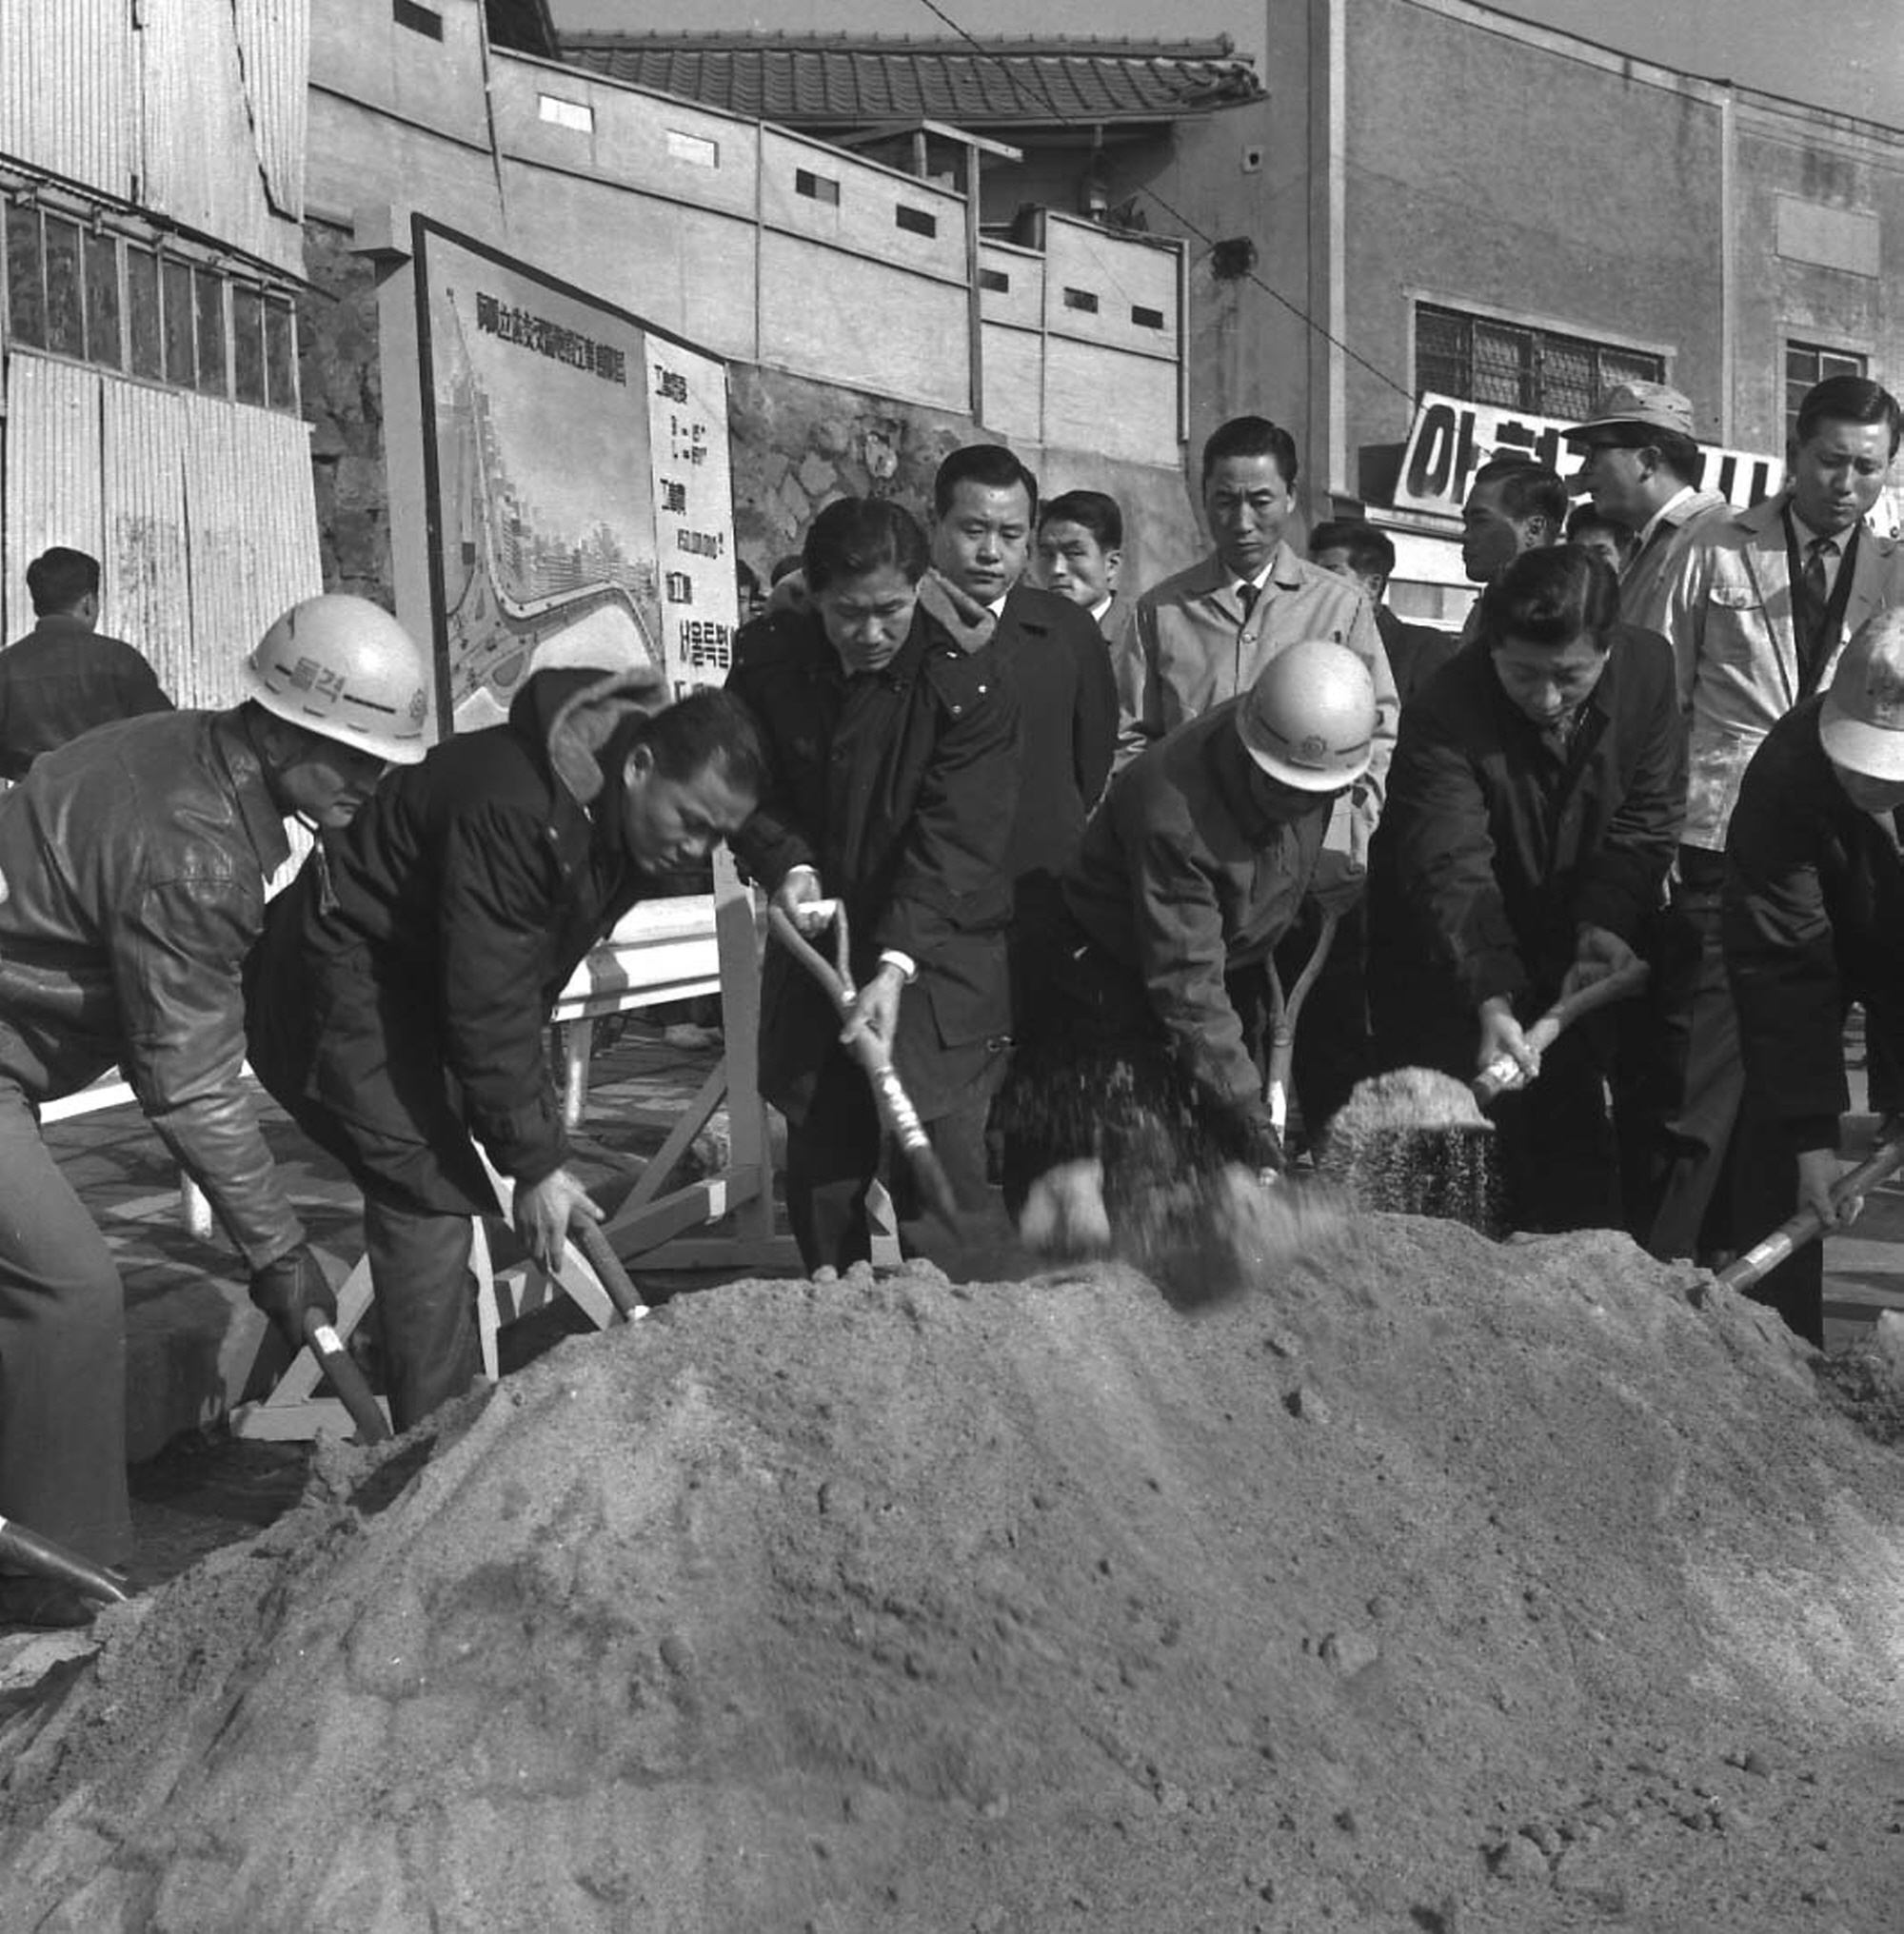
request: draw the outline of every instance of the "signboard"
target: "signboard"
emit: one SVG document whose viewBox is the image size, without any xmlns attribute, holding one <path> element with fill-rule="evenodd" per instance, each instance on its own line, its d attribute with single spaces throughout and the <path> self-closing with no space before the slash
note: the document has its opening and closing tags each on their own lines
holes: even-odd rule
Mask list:
<svg viewBox="0 0 1904 1934">
<path fill-rule="evenodd" d="M 1417 406 L 1394 499 L 1395 507 L 1458 517 L 1476 470 L 1496 455 L 1522 454 L 1569 477 L 1580 467 L 1580 453 L 1564 444 L 1565 421 L 1424 391 Z M 1701 486 L 1717 489 L 1737 506 L 1748 507 L 1779 490 L 1785 478 L 1782 458 L 1702 445 Z"/>
<path fill-rule="evenodd" d="M 441 716 L 461 730 L 499 720 L 528 673 L 544 665 L 661 665 L 675 692 L 725 680 L 737 617 L 724 364 L 628 314 L 421 216 L 414 221 L 429 552 Z"/>
</svg>

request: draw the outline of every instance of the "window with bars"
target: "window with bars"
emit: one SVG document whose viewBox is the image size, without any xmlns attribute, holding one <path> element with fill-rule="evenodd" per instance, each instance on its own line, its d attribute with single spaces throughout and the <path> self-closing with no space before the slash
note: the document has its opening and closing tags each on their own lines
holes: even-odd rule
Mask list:
<svg viewBox="0 0 1904 1934">
<path fill-rule="evenodd" d="M 5 207 L 4 333 L 10 342 L 152 382 L 297 415 L 299 411 L 294 318 L 289 298 L 201 262 L 190 262 L 31 203 L 9 200 Z"/>
<path fill-rule="evenodd" d="M 1788 438 L 1795 435 L 1799 408 L 1807 392 L 1822 380 L 1837 376 L 1868 377 L 1869 358 L 1863 354 L 1788 341 L 1785 351 L 1785 424 Z"/>
<path fill-rule="evenodd" d="M 1425 304 L 1416 305 L 1416 388 L 1560 419 L 1583 420 L 1604 391 L 1622 382 L 1665 380 L 1664 358 L 1642 351 Z"/>
</svg>

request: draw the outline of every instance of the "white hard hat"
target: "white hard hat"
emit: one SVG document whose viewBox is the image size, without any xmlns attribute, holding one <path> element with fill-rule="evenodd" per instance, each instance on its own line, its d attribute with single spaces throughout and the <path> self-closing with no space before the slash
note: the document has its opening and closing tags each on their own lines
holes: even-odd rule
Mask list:
<svg viewBox="0 0 1904 1934">
<path fill-rule="evenodd" d="M 245 681 L 248 696 L 273 714 L 300 727 L 400 764 L 418 763 L 426 754 L 425 729 L 429 718 L 429 670 L 424 652 L 392 615 L 369 601 L 347 594 L 325 594 L 302 602 L 276 619 L 245 661 Z"/>
<path fill-rule="evenodd" d="M 1848 643 L 1833 674 L 1819 715 L 1819 737 L 1825 752 L 1841 766 L 1879 780 L 1904 780 L 1904 608 L 1893 607 L 1877 612 L 1862 625 Z"/>
<path fill-rule="evenodd" d="M 1253 760 L 1275 780 L 1302 791 L 1339 791 L 1361 777 L 1370 763 L 1378 710 L 1372 677 L 1365 663 L 1350 649 L 1329 640 L 1294 642 L 1270 661 L 1238 705 L 1237 723 L 1240 740 Z"/>
</svg>

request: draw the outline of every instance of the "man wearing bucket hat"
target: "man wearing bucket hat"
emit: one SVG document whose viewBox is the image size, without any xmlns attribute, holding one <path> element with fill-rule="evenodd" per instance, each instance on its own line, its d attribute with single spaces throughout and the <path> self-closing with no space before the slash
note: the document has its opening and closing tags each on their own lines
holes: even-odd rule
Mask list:
<svg viewBox="0 0 1904 1934">
<path fill-rule="evenodd" d="M 36 760 L 27 779 L 0 800 L 0 1511 L 109 1567 L 130 1555 L 126 1476 L 124 1296 L 110 1251 L 39 1137 L 36 1108 L 121 1066 L 154 1130 L 206 1195 L 252 1273 L 252 1297 L 299 1345 L 305 1311 L 333 1312 L 329 1288 L 268 1153 L 241 1070 L 246 1043 L 241 965 L 264 924 L 267 882 L 290 855 L 283 819 L 294 815 L 321 828 L 347 824 L 389 764 L 421 760 L 429 711 L 426 657 L 389 614 L 359 598 L 327 595 L 303 602 L 274 622 L 244 664 L 244 700 L 230 710 L 163 713 L 107 724 Z M 65 1588 L 0 1577 L 0 1623 L 75 1624 L 89 1614 Z"/>
<path fill-rule="evenodd" d="M 1845 1013 L 1853 1000 L 1864 1004 L 1870 1065 L 1904 1066 L 1904 874 L 1898 809 L 1904 806 L 1904 608 L 1868 619 L 1848 645 L 1828 690 L 1802 702 L 1775 725 L 1749 764 L 1728 829 L 1723 903 L 1724 957 L 1736 1008 L 1745 1089 L 1736 1162 L 1753 1218 L 1739 1230 L 1744 1242 L 1756 1241 L 1802 1204 L 1818 1210 L 1828 1229 L 1852 1219 L 1857 1205 L 1833 1206 L 1841 1117 L 1849 1104 L 1842 1048 Z M 1796 1333 L 1822 1348 L 1822 1250 L 1807 1245 L 1747 1292 L 1775 1309 Z M 1872 1093 L 1873 1113 L 1895 1115 L 1901 1096 Z"/>
<path fill-rule="evenodd" d="M 1062 884 L 1067 926 L 1053 958 L 1048 1023 L 1015 1071 L 1004 1112 L 1006 1205 L 1015 1214 L 1032 1179 L 1058 1163 L 1094 1155 L 1105 1162 L 1108 1199 L 1146 1155 L 1124 1115 L 1188 1119 L 1204 1153 L 1259 1170 L 1280 1168 L 1283 1155 L 1244 1027 L 1225 977 L 1264 961 L 1295 919 L 1313 878 L 1335 803 L 1367 773 L 1379 717 L 1376 684 L 1357 650 L 1321 640 L 1288 643 L 1259 670 L 1248 690 L 1178 727 L 1116 777 Z"/>
<path fill-rule="evenodd" d="M 1589 491 L 1595 509 L 1631 531 L 1636 544 L 1620 574 L 1621 616 L 1627 622 L 1660 630 L 1668 566 L 1680 534 L 1706 513 L 1725 508 L 1728 501 L 1718 490 L 1700 488 L 1702 467 L 1690 398 L 1661 383 L 1636 382 L 1614 386 L 1600 401 L 1591 419 L 1564 432 L 1567 443 L 1582 452 L 1581 467 L 1570 483 Z"/>
</svg>

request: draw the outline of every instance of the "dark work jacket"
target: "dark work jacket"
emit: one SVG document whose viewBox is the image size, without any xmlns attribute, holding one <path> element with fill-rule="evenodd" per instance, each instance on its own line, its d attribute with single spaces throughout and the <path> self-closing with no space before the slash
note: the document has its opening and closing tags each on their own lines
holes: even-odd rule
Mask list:
<svg viewBox="0 0 1904 1934">
<path fill-rule="evenodd" d="M 1317 862 L 1335 800 L 1331 794 L 1272 809 L 1254 787 L 1254 765 L 1240 740 L 1233 699 L 1184 723 L 1142 752 L 1121 771 L 1086 831 L 1079 856 L 1062 885 L 1071 920 L 1110 958 L 1140 979 L 1152 1015 L 1184 1070 L 1219 1107 L 1235 1115 L 1260 1108 L 1261 1077 L 1251 1058 L 1242 1023 L 1225 987 L 1225 974 L 1264 959 L 1295 920 Z"/>
<path fill-rule="evenodd" d="M 1006 597 L 990 644 L 1009 670 L 1021 711 L 1022 749 L 1019 802 L 1006 862 L 1021 914 L 1035 915 L 1056 905 L 1058 881 L 1077 851 L 1086 818 L 1097 803 L 1111 772 L 1118 727 L 1118 699 L 1114 674 L 1102 634 L 1086 610 L 1021 581 Z"/>
<path fill-rule="evenodd" d="M 1469 1014 L 1493 996 L 1551 1000 L 1575 954 L 1580 925 L 1603 926 L 1636 947 L 1642 944 L 1675 854 L 1684 807 L 1687 745 L 1670 649 L 1657 634 L 1616 624 L 1606 664 L 1563 758 L 1502 690 L 1483 639 L 1468 643 L 1416 696 L 1403 714 L 1382 819 L 1372 847 L 1369 888 L 1371 977 L 1408 977 L 1417 1002 L 1456 1003 Z"/>
<path fill-rule="evenodd" d="M 39 755 L 64 744 L 102 723 L 172 709 L 149 663 L 128 642 L 97 633 L 82 620 L 69 615 L 41 616 L 34 629 L 0 655 L 0 779 L 22 780 Z"/>
<path fill-rule="evenodd" d="M 1873 816 L 1854 807 L 1840 789 L 1818 738 L 1822 696 L 1807 700 L 1775 724 L 1748 765 L 1727 835 L 1722 941 L 1735 1004 L 1748 1095 L 1755 1113 L 1771 1121 L 1793 1151 L 1836 1146 L 1838 1118 L 1850 1103 L 1841 1050 L 1844 1016 L 1853 999 L 1864 1003 L 1873 1064 L 1904 1065 L 1904 870 L 1897 815 Z M 1874 1097 L 1880 1113 L 1897 1105 L 1894 1097 Z"/>
<path fill-rule="evenodd" d="M 545 1044 L 549 1008 L 584 956 L 638 898 L 645 882 L 625 853 L 620 772 L 605 773 L 599 756 L 619 723 L 665 701 L 660 674 L 564 668 L 536 672 L 517 696 L 506 724 L 450 737 L 418 763 L 390 773 L 347 829 L 330 833 L 270 909 L 249 976 L 251 1062 L 260 1078 L 294 1116 L 359 1175 L 420 1210 L 466 1214 L 494 1205 L 469 1145 L 472 1135 L 506 1177 L 529 1186 L 560 1167 L 568 1153 Z"/>
<path fill-rule="evenodd" d="M 823 894 L 844 901 L 853 938 L 852 978 L 863 985 L 889 949 L 913 960 L 920 977 L 902 993 L 894 1064 L 922 1119 L 932 1119 L 961 1103 L 997 1056 L 1011 1029 L 1003 936 L 1012 910 L 1006 855 L 1019 796 L 1019 705 L 1011 683 L 989 643 L 968 653 L 922 607 L 901 653 L 883 670 L 848 679 L 817 617 L 795 610 L 770 615 L 743 628 L 726 688 L 746 706 L 762 732 L 769 770 L 758 809 L 732 843 L 739 859 L 771 894 L 796 864 L 815 867 Z M 762 1091 L 795 1122 L 803 1119 L 820 1069 L 836 1047 L 840 1022 L 823 991 L 782 945 L 769 944 L 764 966 L 760 1050 Z M 816 943 L 830 959 L 830 938 Z"/>
<path fill-rule="evenodd" d="M 1383 604 L 1375 606 L 1375 621 L 1401 704 L 1406 704 L 1455 654 L 1459 642 L 1454 635 L 1431 626 L 1408 624 Z"/>
</svg>

